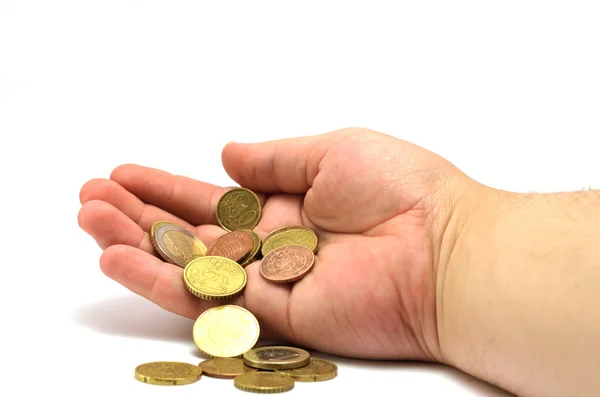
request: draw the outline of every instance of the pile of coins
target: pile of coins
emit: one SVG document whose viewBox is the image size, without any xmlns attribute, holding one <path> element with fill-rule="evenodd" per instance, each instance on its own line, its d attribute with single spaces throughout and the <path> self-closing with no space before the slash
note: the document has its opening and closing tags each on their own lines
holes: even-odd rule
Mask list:
<svg viewBox="0 0 600 397">
<path fill-rule="evenodd" d="M 243 293 L 247 282 L 246 266 L 261 259 L 260 273 L 263 278 L 274 283 L 289 283 L 297 281 L 309 273 L 314 265 L 318 242 L 316 234 L 310 229 L 303 226 L 287 226 L 272 231 L 263 240 L 252 230 L 258 223 L 262 214 L 261 204 L 255 193 L 245 188 L 234 188 L 224 194 L 217 205 L 217 218 L 219 225 L 228 232 L 218 238 L 207 248 L 199 238 L 184 228 L 171 222 L 159 221 L 152 226 L 150 233 L 151 242 L 157 253 L 167 262 L 184 268 L 183 276 L 185 285 L 189 292 L 201 299 L 217 301 L 233 299 Z M 226 304 L 207 309 L 194 323 L 192 334 L 194 342 L 200 351 L 210 358 L 197 365 L 178 362 L 156 362 L 139 365 L 135 370 L 135 378 L 146 383 L 165 385 L 178 385 L 194 383 L 204 374 L 216 378 L 234 379 L 234 386 L 238 389 L 251 392 L 274 393 L 292 390 L 296 381 L 322 381 L 332 379 L 337 376 L 337 366 L 329 361 L 312 358 L 307 351 L 295 347 L 281 346 L 256 347 L 260 334 L 259 323 L 253 314 L 241 306 Z"/>
</svg>

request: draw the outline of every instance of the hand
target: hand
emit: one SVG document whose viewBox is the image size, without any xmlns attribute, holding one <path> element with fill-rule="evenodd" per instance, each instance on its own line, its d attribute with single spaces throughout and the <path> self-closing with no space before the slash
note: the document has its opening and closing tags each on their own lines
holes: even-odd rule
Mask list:
<svg viewBox="0 0 600 397">
<path fill-rule="evenodd" d="M 441 157 L 404 141 L 377 132 L 359 129 L 347 129 L 321 135 L 253 144 L 227 144 L 222 153 L 223 166 L 233 180 L 259 194 L 263 207 L 262 219 L 254 230 L 263 238 L 272 230 L 284 226 L 301 224 L 315 230 L 319 239 L 319 249 L 314 268 L 306 277 L 291 285 L 277 285 L 264 280 L 259 273 L 259 261 L 247 266 L 248 284 L 242 296 L 229 303 L 244 306 L 258 317 L 263 337 L 343 356 L 380 359 L 410 359 L 443 361 L 437 334 L 436 301 L 445 254 L 451 247 L 443 241 L 452 214 L 457 210 L 466 191 L 475 183 Z M 164 262 L 155 255 L 147 233 L 154 222 L 164 220 L 176 222 L 197 235 L 207 246 L 226 231 L 217 226 L 215 210 L 224 188 L 149 168 L 124 164 L 114 170 L 109 180 L 95 178 L 81 188 L 79 225 L 95 239 L 103 250 L 100 265 L 103 272 L 132 291 L 175 313 L 194 319 L 214 303 L 201 300 L 188 292 L 184 285 L 181 268 Z"/>
</svg>

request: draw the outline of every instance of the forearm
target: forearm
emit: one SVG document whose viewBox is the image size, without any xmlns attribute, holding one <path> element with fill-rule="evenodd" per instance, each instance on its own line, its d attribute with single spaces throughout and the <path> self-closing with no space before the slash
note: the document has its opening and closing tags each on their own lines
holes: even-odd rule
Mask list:
<svg viewBox="0 0 600 397">
<path fill-rule="evenodd" d="M 438 302 L 438 324 L 441 348 L 449 363 L 469 373 L 523 396 L 597 396 L 600 391 L 600 191 L 590 191 L 568 194 L 518 194 L 495 192 L 480 201 L 460 232 L 444 269 L 443 294 Z"/>
</svg>

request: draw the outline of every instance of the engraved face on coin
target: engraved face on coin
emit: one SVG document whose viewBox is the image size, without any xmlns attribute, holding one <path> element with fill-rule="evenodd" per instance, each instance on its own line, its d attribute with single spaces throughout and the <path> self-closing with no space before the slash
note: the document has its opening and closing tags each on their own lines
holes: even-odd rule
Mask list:
<svg viewBox="0 0 600 397">
<path fill-rule="evenodd" d="M 209 247 L 206 252 L 206 256 L 218 256 L 228 258 L 237 262 L 241 261 L 247 257 L 251 252 L 253 247 L 253 243 L 251 235 L 244 231 L 236 230 L 225 234 L 216 239 Z"/>
<path fill-rule="evenodd" d="M 267 254 L 262 260 L 260 267 L 260 272 L 262 276 L 271 281 L 278 283 L 283 283 L 296 281 L 303 277 L 312 269 L 314 261 L 314 252 L 305 246 L 297 245 L 289 245 L 277 248 Z"/>
<path fill-rule="evenodd" d="M 293 245 L 302 245 L 307 247 L 313 251 L 313 253 L 317 251 L 318 245 L 318 239 L 315 233 L 310 229 L 303 226 L 287 226 L 273 231 L 264 238 L 262 248 L 262 255 L 265 256 L 271 251 L 282 246 Z"/>
<path fill-rule="evenodd" d="M 293 389 L 294 385 L 294 379 L 285 375 L 275 372 L 256 372 L 252 373 L 247 373 L 234 377 L 234 386 L 239 389 L 245 391 L 259 393 L 276 393 L 285 392 Z"/>
<path fill-rule="evenodd" d="M 187 289 L 193 294 L 201 298 L 209 300 L 230 299 L 240 294 L 246 286 L 247 278 L 246 272 L 239 264 L 232 260 L 227 258 L 215 256 L 205 256 L 192 260 L 186 267 L 184 271 L 184 281 Z"/>
<path fill-rule="evenodd" d="M 183 227 L 167 222 L 162 221 L 154 224 L 151 229 L 150 238 L 153 247 L 166 262 L 184 267 L 192 260 L 205 255 L 207 250 L 204 244 L 195 236 Z"/>
<path fill-rule="evenodd" d="M 199 365 L 205 375 L 216 378 L 231 379 L 235 378 L 238 375 L 248 372 L 255 372 L 259 370 L 245 365 L 241 359 L 237 358 L 213 358 L 203 361 Z"/>
<path fill-rule="evenodd" d="M 193 330 L 193 338 L 195 343 L 200 350 L 211 357 L 223 357 L 228 358 L 240 356 L 254 346 L 258 340 L 260 332 L 259 323 L 252 313 L 242 307 L 234 305 L 223 305 L 209 309 L 199 316 L 194 325 Z"/>
<path fill-rule="evenodd" d="M 152 362 L 137 366 L 134 373 L 136 379 L 142 382 L 159 385 L 180 385 L 193 383 L 200 379 L 202 371 L 199 367 L 191 364 L 178 362 Z"/>
<path fill-rule="evenodd" d="M 260 202 L 255 193 L 248 189 L 242 188 L 235 188 L 224 193 L 217 205 L 217 219 L 219 224 L 226 230 L 231 231 L 241 229 L 253 229 L 258 223 L 261 217 L 261 207 Z"/>
<path fill-rule="evenodd" d="M 262 369 L 285 369 L 298 368 L 307 365 L 310 360 L 310 354 L 305 350 L 293 347 L 279 346 L 264 346 L 248 350 L 243 356 L 244 363 L 251 367 Z"/>
<path fill-rule="evenodd" d="M 338 369 L 336 364 L 325 360 L 311 358 L 310 363 L 306 366 L 294 369 L 277 370 L 277 371 L 293 378 L 297 381 L 306 382 L 315 382 L 329 380 L 336 377 Z"/>
<path fill-rule="evenodd" d="M 264 350 L 257 351 L 256 354 L 259 360 L 272 362 L 279 361 L 288 361 L 293 359 L 297 359 L 301 355 L 296 351 L 292 350 L 283 348 L 276 348 L 272 349 L 268 348 Z"/>
</svg>

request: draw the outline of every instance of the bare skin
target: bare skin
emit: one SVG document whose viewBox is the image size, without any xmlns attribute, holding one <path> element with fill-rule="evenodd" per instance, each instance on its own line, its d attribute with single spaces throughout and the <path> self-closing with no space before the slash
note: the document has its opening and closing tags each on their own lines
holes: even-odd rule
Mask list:
<svg viewBox="0 0 600 397">
<path fill-rule="evenodd" d="M 244 295 L 230 303 L 245 306 L 259 318 L 263 337 L 348 357 L 379 359 L 416 359 L 449 364 L 517 394 L 536 396 L 591 395 L 600 385 L 595 379 L 600 355 L 600 317 L 592 304 L 600 300 L 600 246 L 596 231 L 600 222 L 600 195 L 589 191 L 578 207 L 566 196 L 519 195 L 495 190 L 474 181 L 443 158 L 410 143 L 377 132 L 360 129 L 347 129 L 316 136 L 253 144 L 227 144 L 222 153 L 223 166 L 234 181 L 259 193 L 263 204 L 263 216 L 255 231 L 262 237 L 277 227 L 300 224 L 314 229 L 319 237 L 318 259 L 311 273 L 292 286 L 269 283 L 260 276 L 257 261 L 246 268 L 249 280 Z M 167 310 L 194 319 L 214 303 L 201 301 L 184 288 L 181 268 L 162 262 L 153 251 L 147 234 L 152 223 L 169 219 L 189 229 L 208 245 L 226 231 L 218 228 L 214 209 L 225 188 L 137 165 L 118 166 L 108 179 L 93 179 L 81 188 L 79 224 L 104 250 L 99 264 L 106 275 Z M 553 221 L 552 215 L 567 207 L 570 213 Z"/>
</svg>

